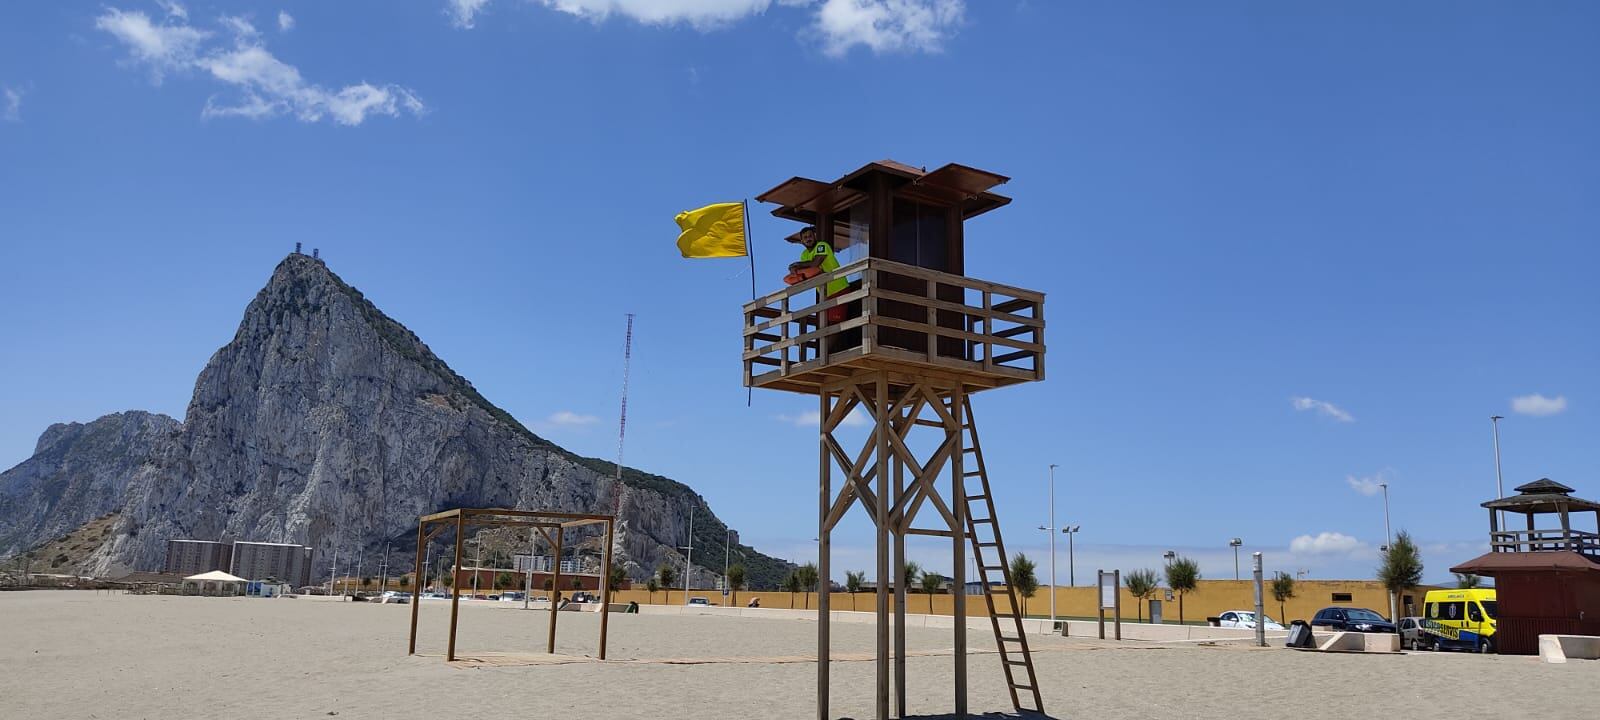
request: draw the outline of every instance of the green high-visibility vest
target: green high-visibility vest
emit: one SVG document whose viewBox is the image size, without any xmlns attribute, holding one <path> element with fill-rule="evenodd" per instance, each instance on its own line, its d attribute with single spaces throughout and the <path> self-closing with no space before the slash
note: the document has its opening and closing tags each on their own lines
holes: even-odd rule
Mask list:
<svg viewBox="0 0 1600 720">
<path fill-rule="evenodd" d="M 840 265 L 831 246 L 824 242 L 818 242 L 803 251 L 801 257 L 801 262 L 808 262 L 819 256 L 823 258 L 820 268 L 824 272 L 831 272 L 838 269 Z M 845 290 L 849 283 L 844 277 L 827 282 L 825 296 L 832 296 Z"/>
</svg>

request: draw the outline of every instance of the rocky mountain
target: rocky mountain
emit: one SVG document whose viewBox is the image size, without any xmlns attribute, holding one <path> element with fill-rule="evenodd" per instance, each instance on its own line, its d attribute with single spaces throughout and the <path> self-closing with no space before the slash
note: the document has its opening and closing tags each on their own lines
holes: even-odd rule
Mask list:
<svg viewBox="0 0 1600 720">
<path fill-rule="evenodd" d="M 358 547 L 364 564 L 374 568 L 386 542 L 392 545 L 391 565 L 409 564 L 418 516 L 457 506 L 530 508 L 603 513 L 620 502 L 617 555 L 632 578 L 643 579 L 664 562 L 680 568 L 691 508 L 695 509 L 696 583 L 710 583 L 722 569 L 724 526 L 691 488 L 672 480 L 626 468 L 619 486 L 610 462 L 579 457 L 535 435 L 481 395 L 422 342 L 314 258 L 294 253 L 277 266 L 270 281 L 248 306 L 234 339 L 214 354 L 198 378 L 184 423 L 148 413 L 121 413 L 84 425 L 56 425 L 46 432 L 35 456 L 0 475 L 0 556 L 43 541 L 109 512 L 117 512 L 115 525 L 87 562 L 87 570 L 102 575 L 160 568 L 168 538 L 192 538 L 301 543 L 315 548 L 315 563 L 326 573 L 334 546 L 345 559 Z M 789 565 L 741 546 L 753 585 L 774 585 Z"/>
<path fill-rule="evenodd" d="M 43 541 L 64 535 L 86 523 L 121 507 L 131 476 L 149 461 L 154 448 L 170 439 L 180 428 L 178 421 L 166 416 L 136 410 L 104 416 L 90 423 L 60 423 L 50 426 L 39 438 L 33 456 L 0 475 L 0 558 L 10 555 Z"/>
</svg>

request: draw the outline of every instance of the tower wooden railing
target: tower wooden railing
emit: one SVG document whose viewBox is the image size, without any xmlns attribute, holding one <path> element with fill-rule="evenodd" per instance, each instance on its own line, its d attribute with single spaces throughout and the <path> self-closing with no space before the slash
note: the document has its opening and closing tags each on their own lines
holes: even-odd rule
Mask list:
<svg viewBox="0 0 1600 720">
<path fill-rule="evenodd" d="M 1044 293 L 869 257 L 750 302 L 744 306 L 743 356 L 745 385 L 813 394 L 825 383 L 861 369 L 898 371 L 920 376 L 947 374 L 978 390 L 1044 379 Z M 849 284 L 833 296 L 824 297 L 826 285 L 842 278 Z"/>
<path fill-rule="evenodd" d="M 1491 533 L 1491 546 L 1493 552 L 1517 552 L 1572 551 L 1600 560 L 1600 533 L 1568 529 L 1531 529 L 1529 530 L 1504 530 Z"/>
</svg>

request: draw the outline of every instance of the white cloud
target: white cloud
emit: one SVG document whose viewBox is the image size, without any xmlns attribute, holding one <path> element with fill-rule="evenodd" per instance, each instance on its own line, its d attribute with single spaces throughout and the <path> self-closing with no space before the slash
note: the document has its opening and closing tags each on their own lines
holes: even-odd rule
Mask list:
<svg viewBox="0 0 1600 720">
<path fill-rule="evenodd" d="M 1354 422 L 1353 415 L 1331 403 L 1307 397 L 1291 397 L 1291 403 L 1296 411 L 1314 411 L 1320 415 L 1331 418 L 1339 422 Z"/>
<path fill-rule="evenodd" d="M 446 8 L 446 15 L 451 18 L 452 24 L 460 28 L 469 29 L 475 27 L 475 16 L 488 4 L 489 0 L 448 0 Z"/>
<path fill-rule="evenodd" d="M 23 94 L 21 90 L 7 86 L 3 88 L 4 106 L 0 110 L 0 119 L 9 122 L 21 122 L 20 108 L 22 103 Z"/>
<path fill-rule="evenodd" d="M 570 411 L 562 410 L 551 415 L 547 420 L 547 422 L 554 425 L 569 426 L 577 426 L 590 425 L 597 422 L 598 418 L 594 416 L 581 414 Z"/>
<path fill-rule="evenodd" d="M 1364 544 L 1356 538 L 1337 532 L 1322 532 L 1315 536 L 1307 535 L 1302 535 L 1293 539 L 1290 544 L 1290 551 L 1297 554 L 1319 555 L 1352 553 L 1364 548 Z"/>
<path fill-rule="evenodd" d="M 820 427 L 821 421 L 820 411 L 808 410 L 795 415 L 782 414 L 775 416 L 776 420 L 792 424 L 798 427 L 815 428 Z M 841 421 L 841 426 L 852 427 L 860 427 L 868 424 L 868 417 L 859 409 L 852 412 Z"/>
<path fill-rule="evenodd" d="M 295 25 L 295 18 L 285 11 L 280 10 L 277 17 L 278 26 L 281 32 L 286 32 L 292 29 Z"/>
<path fill-rule="evenodd" d="M 963 22 L 966 0 L 535 0 L 547 8 L 597 22 L 619 15 L 647 25 L 685 24 L 703 31 L 723 28 L 750 17 L 763 14 L 773 6 L 802 9 L 813 16 L 806 35 L 820 41 L 826 55 L 841 57 L 858 45 L 880 54 L 906 51 L 937 52 Z M 490 0 L 446 0 L 445 13 L 456 27 L 471 28 Z"/>
<path fill-rule="evenodd" d="M 877 53 L 908 51 L 938 52 L 944 42 L 963 21 L 965 0 L 823 0 L 816 14 L 815 27 L 822 37 L 824 53 L 835 57 L 842 56 L 855 46 L 863 46 Z"/>
<path fill-rule="evenodd" d="M 112 35 L 123 42 L 128 48 L 133 62 L 149 66 L 154 83 L 159 84 L 167 72 L 184 69 L 194 63 L 200 44 L 211 34 L 184 24 L 155 24 L 145 13 L 138 11 L 125 12 L 115 8 L 108 8 L 106 13 L 96 18 L 95 27 Z"/>
<path fill-rule="evenodd" d="M 188 15 L 187 8 L 174 0 L 156 0 L 157 5 L 161 7 L 166 13 L 170 17 L 180 20 L 188 20 Z"/>
<path fill-rule="evenodd" d="M 740 19 L 765 11 L 770 4 L 769 0 L 538 0 L 541 4 L 558 11 L 598 21 L 605 20 L 613 14 L 621 15 L 645 24 L 662 25 L 685 23 L 704 29 L 720 27 Z"/>
<path fill-rule="evenodd" d="M 1521 414 L 1533 416 L 1548 416 L 1558 414 L 1564 411 L 1568 405 L 1565 396 L 1548 397 L 1536 393 L 1529 395 L 1516 397 L 1511 400 L 1511 405 L 1514 412 Z"/>
<path fill-rule="evenodd" d="M 426 108 L 411 90 L 397 85 L 378 86 L 363 82 L 333 90 L 306 81 L 296 67 L 283 62 L 266 50 L 260 34 L 248 20 L 233 16 L 222 16 L 217 22 L 232 34 L 233 45 L 218 44 L 204 47 L 213 34 L 179 22 L 156 25 L 143 13 L 110 8 L 96 20 L 96 27 L 113 35 L 128 46 L 132 61 L 149 66 L 157 83 L 168 71 L 197 70 L 238 91 L 238 98 L 224 102 L 210 97 L 202 111 L 202 118 L 239 117 L 258 119 L 288 114 L 308 123 L 328 118 L 341 125 L 357 126 L 371 115 L 398 116 L 403 111 L 420 115 Z"/>
<path fill-rule="evenodd" d="M 1351 475 L 1346 477 L 1347 484 L 1358 493 L 1364 496 L 1374 496 L 1379 494 L 1382 489 L 1381 485 L 1387 481 L 1380 472 L 1377 476 L 1369 477 L 1358 477 Z"/>
</svg>

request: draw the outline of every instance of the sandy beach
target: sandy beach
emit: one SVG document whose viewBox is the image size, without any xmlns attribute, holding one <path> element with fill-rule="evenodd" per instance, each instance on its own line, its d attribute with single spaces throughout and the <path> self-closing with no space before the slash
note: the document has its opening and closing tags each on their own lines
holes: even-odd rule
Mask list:
<svg viewBox="0 0 1600 720">
<path fill-rule="evenodd" d="M 7 718 L 207 718 L 248 715 L 278 718 L 527 717 L 814 718 L 814 622 L 799 620 L 613 614 L 609 662 L 593 662 L 599 617 L 586 613 L 562 613 L 557 657 L 543 655 L 547 612 L 521 612 L 519 603 L 463 602 L 458 653 L 484 661 L 447 664 L 443 659 L 449 603 L 424 601 L 417 657 L 405 654 L 410 606 L 339 602 L 321 597 L 280 600 L 117 595 L 40 591 L 0 593 L 0 693 Z M 1345 718 L 1370 716 L 1481 718 L 1589 718 L 1600 662 L 1545 665 L 1535 658 L 1426 653 L 1386 656 L 1311 654 L 1273 648 L 1142 643 L 1035 637 L 1034 644 L 1047 711 L 1055 718 Z M 949 632 L 915 629 L 908 635 L 908 709 L 911 715 L 939 717 L 951 710 Z M 974 633 L 970 696 L 972 714 L 1012 712 L 988 635 Z M 832 716 L 842 718 L 872 717 L 873 669 L 869 661 L 835 663 Z M 835 654 L 865 656 L 873 648 L 870 625 L 834 624 Z"/>
</svg>

